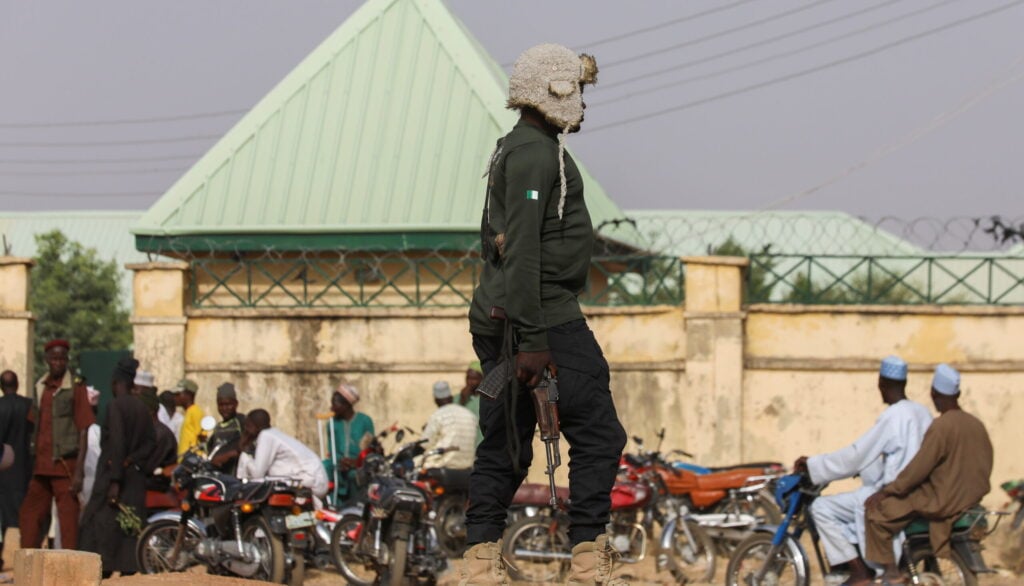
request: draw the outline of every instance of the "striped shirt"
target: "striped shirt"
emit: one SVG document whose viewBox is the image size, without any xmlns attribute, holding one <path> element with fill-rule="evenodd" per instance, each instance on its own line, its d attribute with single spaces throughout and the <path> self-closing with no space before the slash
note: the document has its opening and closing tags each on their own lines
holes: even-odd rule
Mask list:
<svg viewBox="0 0 1024 586">
<path fill-rule="evenodd" d="M 441 447 L 458 446 L 458 450 L 426 458 L 423 465 L 428 468 L 443 468 L 466 469 L 473 467 L 476 440 L 478 429 L 478 418 L 472 411 L 453 402 L 440 408 L 429 418 L 423 433 L 423 437 L 430 440 L 425 447 L 429 450 Z"/>
</svg>

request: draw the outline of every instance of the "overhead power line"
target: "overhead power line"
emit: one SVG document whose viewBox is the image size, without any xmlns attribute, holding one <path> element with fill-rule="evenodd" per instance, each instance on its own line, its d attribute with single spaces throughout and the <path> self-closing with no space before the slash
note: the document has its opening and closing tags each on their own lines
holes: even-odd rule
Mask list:
<svg viewBox="0 0 1024 586">
<path fill-rule="evenodd" d="M 67 176 L 98 176 L 121 175 L 134 175 L 168 173 L 180 173 L 188 169 L 187 167 L 174 167 L 172 168 L 125 169 L 99 170 L 55 171 L 40 171 L 0 170 L 0 176 L 37 176 L 44 177 Z"/>
<path fill-rule="evenodd" d="M 177 155 L 146 157 L 93 158 L 51 159 L 0 159 L 0 164 L 33 165 L 78 164 L 113 164 L 143 162 L 157 162 L 182 160 L 193 161 L 197 160 L 202 154 L 196 154 L 192 155 Z"/>
<path fill-rule="evenodd" d="M 642 80 L 665 75 L 673 72 L 714 61 L 759 47 L 797 36 L 807 32 L 857 17 L 870 12 L 896 4 L 906 0 L 886 0 L 886 1 L 852 12 L 825 20 L 778 35 L 732 49 L 685 62 L 655 71 L 633 76 L 602 85 L 600 89 L 605 90 L 629 84 Z M 649 93 L 689 83 L 693 80 L 715 77 L 737 70 L 744 69 L 769 61 L 803 52 L 829 44 L 921 14 L 961 0 L 944 0 L 944 1 L 869 25 L 847 33 L 795 49 L 779 53 L 747 63 L 713 72 L 667 83 L 599 102 L 588 103 L 588 107 L 619 101 L 627 97 Z"/>
<path fill-rule="evenodd" d="M 156 144 L 165 144 L 185 142 L 200 140 L 209 140 L 221 138 L 221 135 L 213 134 L 209 135 L 198 135 L 149 139 L 113 140 L 91 141 L 66 141 L 44 142 L 0 142 L 0 147 L 35 148 L 65 148 L 87 146 L 122 146 Z"/>
<path fill-rule="evenodd" d="M 644 59 L 701 43 L 755 27 L 777 20 L 832 2 L 837 0 L 818 0 L 813 2 L 741 25 L 723 30 L 676 44 L 642 53 L 618 60 L 600 64 L 604 68 L 610 68 Z"/>
<path fill-rule="evenodd" d="M 723 12 L 742 5 L 751 3 L 757 0 L 740 0 L 729 4 L 718 6 L 707 10 L 662 22 L 658 24 L 645 27 L 607 37 L 583 44 L 577 45 L 577 49 L 588 49 L 612 42 L 629 38 L 664 28 L 691 21 L 720 12 Z M 509 67 L 513 65 L 513 61 L 501 63 L 501 67 Z"/>
<path fill-rule="evenodd" d="M 819 192 L 825 188 L 857 172 L 903 148 L 912 145 L 932 132 L 944 126 L 1003 89 L 1024 79 L 1024 72 L 1014 73 L 1024 61 L 1024 57 L 1020 57 L 1002 77 L 964 99 L 955 107 L 935 117 L 925 125 L 876 150 L 865 159 L 845 169 L 824 181 L 804 190 L 776 200 L 762 207 L 761 211 L 775 209 Z"/>
<path fill-rule="evenodd" d="M 581 45 L 580 48 L 590 48 L 651 32 L 686 22 L 696 20 L 717 13 L 726 11 L 754 1 L 756 0 L 740 0 L 729 4 L 717 6 L 703 11 L 662 22 L 658 24 L 637 29 L 624 33 L 604 38 Z"/>
<path fill-rule="evenodd" d="M 645 120 L 688 109 L 786 82 L 869 57 L 896 47 L 904 45 L 1005 11 L 1023 3 L 1024 0 L 1015 0 L 1006 4 L 906 37 L 881 45 L 872 49 L 789 74 L 685 103 L 640 115 L 596 126 L 587 131 L 594 132 Z"/>
<path fill-rule="evenodd" d="M 26 123 L 0 123 L 0 128 L 9 129 L 49 128 L 58 127 L 82 127 L 128 125 L 194 120 L 244 114 L 249 110 L 243 109 L 223 111 L 177 115 L 136 118 L 112 119 L 84 121 L 32 122 Z"/>
</svg>

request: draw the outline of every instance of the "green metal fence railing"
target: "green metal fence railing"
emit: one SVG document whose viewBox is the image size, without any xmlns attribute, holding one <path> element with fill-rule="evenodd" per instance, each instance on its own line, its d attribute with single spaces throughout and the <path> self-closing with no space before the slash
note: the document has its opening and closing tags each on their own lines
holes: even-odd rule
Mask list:
<svg viewBox="0 0 1024 586">
<path fill-rule="evenodd" d="M 310 256 L 259 258 L 196 257 L 190 260 L 189 301 L 194 308 L 242 308 L 265 307 L 293 308 L 314 307 L 468 307 L 482 270 L 482 261 L 477 256 L 449 257 L 430 255 L 420 258 L 398 255 L 348 256 L 342 259 Z M 580 297 L 582 304 L 600 306 L 682 304 L 684 291 L 683 264 L 676 256 L 596 256 L 592 262 L 589 284 Z"/>
<path fill-rule="evenodd" d="M 852 304 L 885 304 L 900 305 L 933 304 L 1015 305 L 1024 303 L 1024 258 L 1001 256 L 838 256 L 773 255 L 751 255 L 751 264 L 747 276 L 747 303 Z"/>
</svg>

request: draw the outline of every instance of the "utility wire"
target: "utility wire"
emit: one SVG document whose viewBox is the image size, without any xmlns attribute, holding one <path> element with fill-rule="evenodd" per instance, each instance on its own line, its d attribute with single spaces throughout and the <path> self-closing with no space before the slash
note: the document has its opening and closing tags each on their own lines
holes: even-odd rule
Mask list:
<svg viewBox="0 0 1024 586">
<path fill-rule="evenodd" d="M 822 71 L 866 58 L 896 47 L 910 43 L 1007 10 L 1023 3 L 1024 0 L 1015 0 L 1006 4 L 906 37 L 849 56 L 796 72 L 707 97 L 659 110 L 593 127 L 587 132 L 594 132 L 645 120 L 688 109 L 775 85 L 810 75 Z"/>
<path fill-rule="evenodd" d="M 877 149 L 865 159 L 845 169 L 822 182 L 802 191 L 778 199 L 763 206 L 759 211 L 775 209 L 819 192 L 825 188 L 857 172 L 903 148 L 912 145 L 932 132 L 939 129 L 1003 89 L 1024 79 L 1024 72 L 1013 73 L 1024 61 L 1024 57 L 1020 57 L 1002 77 L 964 99 L 955 107 L 935 117 L 925 125 L 916 129 L 892 142 Z"/>
<path fill-rule="evenodd" d="M 16 170 L 12 171 L 4 170 L 0 170 L 0 176 L 39 176 L 44 177 L 67 176 L 97 176 L 120 175 L 133 175 L 167 173 L 180 173 L 185 171 L 189 168 L 176 167 L 171 168 L 153 168 L 143 169 L 89 170 L 67 171 L 24 171 Z"/>
<path fill-rule="evenodd" d="M 66 127 L 81 127 L 127 125 L 193 120 L 244 114 L 249 110 L 243 109 L 214 112 L 140 118 L 81 121 L 39 122 L 23 123 L 0 123 L 0 128 L 9 129 L 20 129 Z"/>
<path fill-rule="evenodd" d="M 673 19 L 654 25 L 649 26 L 582 44 L 577 46 L 578 49 L 587 49 L 650 32 L 685 22 L 694 20 L 756 1 L 757 0 L 740 0 L 730 4 L 719 6 L 700 12 Z M 500 63 L 503 68 L 511 67 L 515 61 Z"/>
<path fill-rule="evenodd" d="M 155 144 L 165 144 L 203 140 L 220 139 L 221 135 L 198 135 L 151 139 L 143 139 L 100 141 L 76 141 L 44 142 L 0 142 L 0 147 L 37 148 L 59 148 L 89 146 L 121 146 Z"/>
<path fill-rule="evenodd" d="M 741 25 L 665 47 L 649 51 L 615 61 L 600 64 L 602 68 L 610 68 L 694 45 L 752 28 L 802 12 L 837 0 L 818 0 L 807 4 Z"/>
<path fill-rule="evenodd" d="M 130 157 L 108 158 L 86 159 L 77 158 L 73 159 L 49 159 L 45 160 L 35 159 L 0 159 L 0 164 L 35 165 L 74 164 L 113 164 L 143 162 L 158 162 L 182 160 L 191 161 L 197 160 L 202 154 L 197 154 L 193 155 L 178 155 L 147 157 Z"/>
<path fill-rule="evenodd" d="M 752 2 L 756 0 L 740 0 L 730 4 L 722 5 L 703 11 L 673 19 L 657 24 L 612 36 L 601 39 L 581 45 L 580 48 L 590 48 L 651 32 L 686 22 L 691 21 L 720 12 L 723 12 Z"/>
<path fill-rule="evenodd" d="M 589 106 L 615 102 L 632 96 L 650 93 L 679 85 L 684 85 L 694 80 L 716 77 L 734 71 L 748 68 L 765 62 L 792 55 L 832 43 L 927 12 L 960 0 L 945 0 L 938 3 L 881 21 L 844 34 L 736 66 L 639 90 L 625 95 L 594 103 L 588 103 Z M 652 72 L 637 75 L 602 85 L 600 89 L 604 90 L 667 74 L 676 71 L 718 60 L 755 48 L 800 35 L 807 32 L 842 21 L 857 17 L 869 12 L 896 4 L 906 0 L 887 0 L 881 3 L 788 32 L 722 52 L 685 62 Z"/>
</svg>

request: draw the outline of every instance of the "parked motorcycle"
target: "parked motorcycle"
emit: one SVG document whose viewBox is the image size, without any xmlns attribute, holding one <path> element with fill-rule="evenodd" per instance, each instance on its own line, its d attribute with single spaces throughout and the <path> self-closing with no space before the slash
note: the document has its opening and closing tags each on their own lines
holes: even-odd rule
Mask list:
<svg viewBox="0 0 1024 586">
<path fill-rule="evenodd" d="M 466 513 L 468 499 L 470 470 L 429 468 L 421 472 L 419 479 L 425 483 L 433 497 L 433 510 L 435 515 L 438 538 L 441 549 L 448 558 L 459 558 L 466 550 Z"/>
<path fill-rule="evenodd" d="M 1000 486 L 1008 495 L 1012 499 L 1012 503 L 1016 504 L 1017 510 L 1012 520 L 1011 529 L 1015 530 L 1019 529 L 1024 521 L 1024 480 L 1011 481 L 1005 482 Z"/>
<path fill-rule="evenodd" d="M 216 471 L 205 454 L 199 448 L 188 451 L 172 476 L 173 487 L 183 496 L 179 511 L 165 511 L 152 516 L 139 538 L 136 553 L 140 571 L 148 574 L 183 571 L 197 564 L 205 565 L 208 572 L 301 586 L 304 578 L 305 566 L 303 553 L 312 537 L 314 523 L 313 498 L 310 490 L 289 479 L 269 479 L 247 482 Z M 216 422 L 209 416 L 202 423 L 204 429 L 212 429 Z"/>
<path fill-rule="evenodd" d="M 678 518 L 674 508 L 662 506 L 663 491 L 657 474 L 649 470 L 631 479 L 620 476 L 612 489 L 610 522 L 608 528 L 611 546 L 621 555 L 621 563 L 634 564 L 644 560 L 652 550 L 657 550 L 657 570 L 669 570 L 679 582 L 706 581 L 713 577 L 715 568 L 714 543 L 696 522 L 683 518 Z M 568 513 L 564 504 L 552 512 L 549 507 L 540 515 L 522 518 L 507 529 L 503 539 L 503 556 L 511 576 L 519 581 L 546 582 L 563 580 L 571 561 L 571 546 L 568 536 Z M 658 539 L 656 524 L 664 528 Z"/>
<path fill-rule="evenodd" d="M 367 476 L 367 501 L 359 513 L 348 512 L 336 523 L 332 536 L 332 551 L 335 563 L 349 583 L 364 586 L 375 584 L 394 586 L 406 584 L 436 584 L 437 578 L 448 564 L 439 544 L 432 505 L 433 491 L 428 482 L 419 479 L 419 469 L 413 465 L 413 459 L 424 453 L 424 439 L 401 446 L 390 458 L 375 452 L 366 457 L 361 473 Z M 430 455 L 445 453 L 453 448 L 431 450 Z M 400 430 L 398 441 L 404 436 Z"/>
<path fill-rule="evenodd" d="M 671 507 L 699 524 L 715 542 L 717 552 L 727 557 L 736 543 L 747 537 L 758 525 L 779 523 L 781 514 L 771 495 L 770 488 L 783 468 L 776 462 L 761 462 L 717 468 L 705 468 L 686 463 L 668 462 L 661 452 L 664 430 L 658 433 L 659 445 L 654 451 L 645 450 L 642 438 L 634 437 L 637 453 L 624 455 L 623 462 L 628 471 L 636 475 L 652 469 L 659 476 L 662 489 L 668 496 L 663 500 L 664 506 Z M 672 450 L 668 455 L 693 456 L 681 450 Z"/>
<path fill-rule="evenodd" d="M 810 561 L 800 541 L 804 531 L 810 534 L 817 561 L 823 575 L 839 581 L 846 578 L 833 572 L 822 553 L 814 520 L 808 512 L 813 501 L 819 496 L 823 486 L 814 486 L 805 474 L 792 474 L 779 479 L 774 497 L 786 513 L 782 525 L 761 527 L 736 547 L 727 567 L 726 586 L 763 586 L 783 584 L 806 586 L 810 584 Z M 950 545 L 952 550 L 950 559 L 936 557 L 931 549 L 927 522 L 919 519 L 904 530 L 906 537 L 900 562 L 909 583 L 937 586 L 977 586 L 977 574 L 990 572 L 982 556 L 981 541 L 996 528 L 988 528 L 988 516 L 1001 515 L 976 506 L 955 522 Z"/>
</svg>

